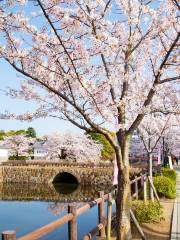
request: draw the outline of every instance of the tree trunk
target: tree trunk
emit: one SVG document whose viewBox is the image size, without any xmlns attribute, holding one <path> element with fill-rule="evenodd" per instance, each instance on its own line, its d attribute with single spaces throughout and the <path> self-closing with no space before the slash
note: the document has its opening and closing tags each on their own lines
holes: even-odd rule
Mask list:
<svg viewBox="0 0 180 240">
<path fill-rule="evenodd" d="M 122 161 L 123 159 L 124 166 L 120 166 L 120 164 L 118 164 L 118 170 L 119 168 L 118 175 L 118 189 L 116 203 L 117 224 L 117 240 L 128 240 L 132 239 L 131 233 L 130 218 L 130 209 L 131 199 L 130 190 L 129 169 L 129 140 L 126 139 L 121 145 Z M 119 159 L 118 157 L 117 155 L 117 159 Z"/>
<path fill-rule="evenodd" d="M 149 159 L 149 175 L 152 182 L 153 182 L 153 176 L 152 172 L 153 164 L 153 157 L 152 152 L 150 152 L 148 153 Z M 150 185 L 150 198 L 153 202 L 154 200 L 154 195 L 153 190 Z"/>
<path fill-rule="evenodd" d="M 118 190 L 116 203 L 117 219 L 117 240 L 130 240 L 131 238 L 130 216 L 130 189 L 129 180 L 127 176 L 129 176 L 129 168 L 127 167 L 122 170 L 124 171 L 119 171 L 118 178 Z"/>
</svg>

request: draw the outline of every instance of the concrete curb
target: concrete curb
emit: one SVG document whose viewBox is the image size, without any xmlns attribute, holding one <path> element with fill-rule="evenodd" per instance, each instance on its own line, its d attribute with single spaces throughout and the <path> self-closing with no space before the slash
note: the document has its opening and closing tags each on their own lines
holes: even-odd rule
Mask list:
<svg viewBox="0 0 180 240">
<path fill-rule="evenodd" d="M 177 170 L 177 186 L 176 184 L 177 192 L 177 196 L 174 203 L 173 214 L 172 220 L 171 233 L 170 240 L 180 240 L 180 172 L 179 174 Z"/>
</svg>

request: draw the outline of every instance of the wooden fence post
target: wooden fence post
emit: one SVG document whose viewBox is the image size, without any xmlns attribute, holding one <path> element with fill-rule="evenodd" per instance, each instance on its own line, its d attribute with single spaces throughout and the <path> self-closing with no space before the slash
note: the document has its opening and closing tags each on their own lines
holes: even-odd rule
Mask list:
<svg viewBox="0 0 180 240">
<path fill-rule="evenodd" d="M 107 208 L 107 240 L 111 240 L 111 227 L 112 213 L 112 196 L 110 192 L 108 195 L 108 201 L 107 205 L 108 203 Z"/>
<path fill-rule="evenodd" d="M 135 188 L 136 198 L 138 201 L 138 183 L 137 176 L 135 176 Z"/>
<path fill-rule="evenodd" d="M 159 203 L 160 203 L 159 197 L 155 188 L 153 182 L 149 176 L 148 179 L 149 177 L 149 182 L 152 189 Z"/>
<path fill-rule="evenodd" d="M 144 200 L 146 203 L 147 199 L 147 178 L 145 175 L 144 180 L 143 188 L 144 196 Z"/>
<path fill-rule="evenodd" d="M 146 240 L 146 238 L 137 220 L 132 210 L 130 208 L 130 215 L 138 231 L 140 235 L 142 240 Z"/>
<path fill-rule="evenodd" d="M 100 191 L 99 193 L 99 197 L 102 198 L 102 202 L 99 204 L 98 205 L 98 213 L 99 223 L 101 223 L 105 225 L 105 217 L 104 202 L 104 191 Z M 104 237 L 106 236 L 105 231 L 105 227 L 104 227 L 100 230 L 99 235 L 100 237 Z"/>
<path fill-rule="evenodd" d="M 6 230 L 8 231 L 3 231 L 2 234 L 2 240 L 16 240 L 16 232 L 12 230 Z"/>
<path fill-rule="evenodd" d="M 68 213 L 74 214 L 72 215 L 74 216 L 72 220 L 68 222 L 68 230 L 69 240 L 75 240 L 79 239 L 77 237 L 77 223 L 76 214 L 77 216 L 76 210 L 76 206 L 72 205 L 69 205 L 68 208 Z"/>
<path fill-rule="evenodd" d="M 153 175 L 152 171 L 153 167 L 153 157 L 152 153 L 149 153 L 149 174 L 150 178 L 148 178 L 152 180 L 153 179 Z M 150 198 L 154 203 L 154 193 L 152 188 L 150 184 Z"/>
</svg>

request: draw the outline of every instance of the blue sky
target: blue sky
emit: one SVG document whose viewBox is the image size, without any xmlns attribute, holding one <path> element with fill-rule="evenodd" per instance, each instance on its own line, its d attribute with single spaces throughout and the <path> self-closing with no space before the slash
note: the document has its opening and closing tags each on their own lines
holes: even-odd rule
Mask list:
<svg viewBox="0 0 180 240">
<path fill-rule="evenodd" d="M 31 122 L 24 122 L 12 120 L 1 120 L 0 118 L 0 130 L 8 130 L 25 129 L 29 127 L 34 127 L 40 136 L 48 134 L 55 132 L 65 132 L 69 130 L 75 132 L 79 132 L 80 130 L 68 122 L 57 119 L 49 118 L 35 120 Z M 33 110 L 35 108 L 35 104 L 32 103 L 34 102 L 30 102 L 14 99 L 12 99 L 6 96 L 0 90 L 0 113 L 2 113 L 7 110 L 10 112 L 15 113 L 22 113 L 24 112 Z M 0 89 L 7 89 L 5 88 L 9 86 L 12 88 L 17 88 L 19 84 L 22 79 L 4 60 L 0 60 Z"/>
</svg>

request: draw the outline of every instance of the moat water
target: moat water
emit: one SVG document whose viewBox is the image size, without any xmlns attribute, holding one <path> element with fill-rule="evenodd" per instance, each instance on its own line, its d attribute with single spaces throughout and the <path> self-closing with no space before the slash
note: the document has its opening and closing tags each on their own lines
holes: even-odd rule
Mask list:
<svg viewBox="0 0 180 240">
<path fill-rule="evenodd" d="M 98 196 L 98 192 L 103 190 L 106 194 L 114 187 L 110 186 L 83 187 L 83 186 L 59 184 L 39 185 L 29 184 L 5 183 L 0 185 L 0 232 L 7 230 L 15 230 L 18 238 L 34 230 L 59 218 L 67 213 L 67 207 L 69 203 L 75 204 L 79 207 L 97 198 Z M 78 240 L 82 239 L 89 231 L 93 229 L 98 222 L 97 206 L 78 217 Z M 64 240 L 68 240 L 68 226 L 66 224 L 42 238 L 42 240 L 55 240 L 59 239 Z"/>
</svg>

